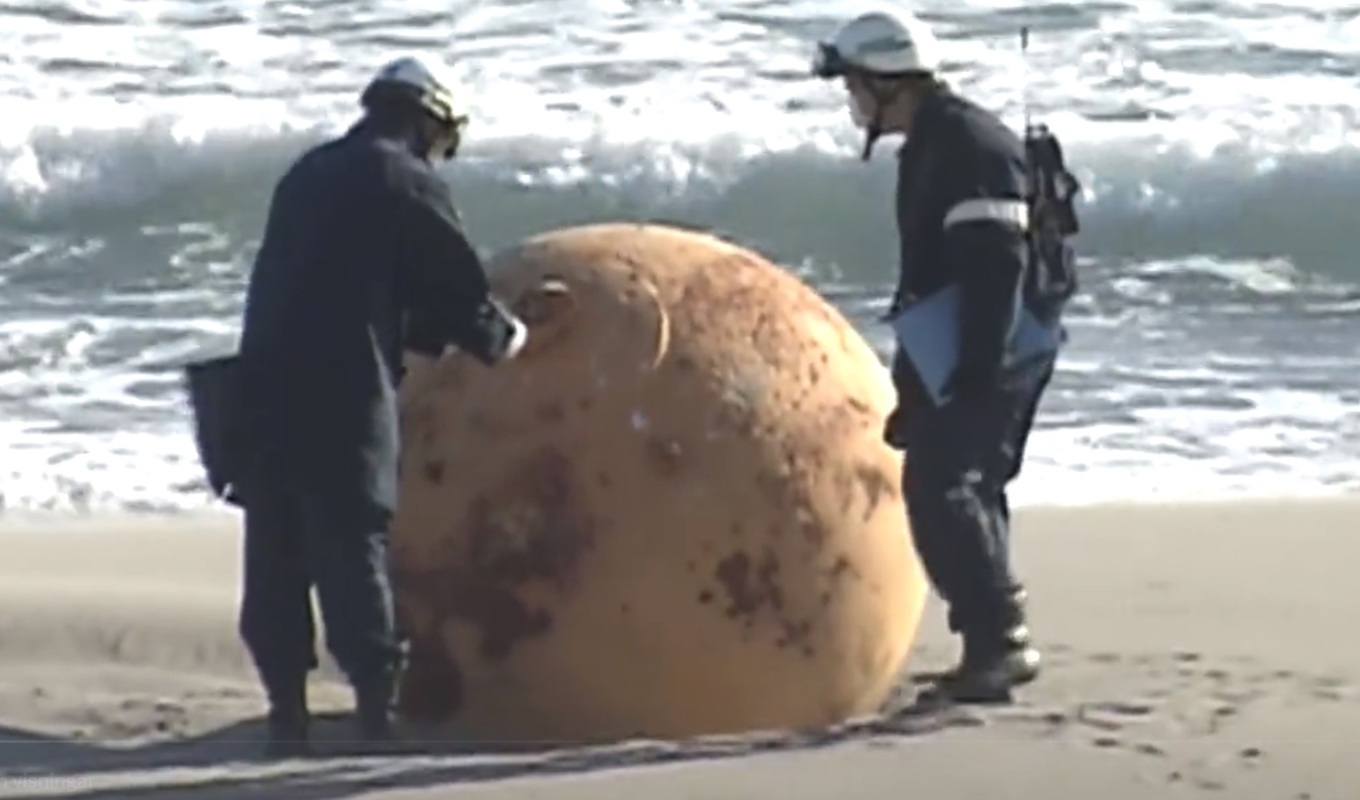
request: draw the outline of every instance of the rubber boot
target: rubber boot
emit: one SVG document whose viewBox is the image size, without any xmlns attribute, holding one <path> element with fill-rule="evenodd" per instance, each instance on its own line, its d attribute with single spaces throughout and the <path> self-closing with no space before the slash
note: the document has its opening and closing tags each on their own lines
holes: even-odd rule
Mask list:
<svg viewBox="0 0 1360 800">
<path fill-rule="evenodd" d="M 390 698 L 390 693 L 376 691 L 370 692 L 357 693 L 356 714 L 359 734 L 367 742 L 378 743 L 390 741 L 395 738 L 395 714 Z"/>
<path fill-rule="evenodd" d="M 952 702 L 982 704 L 1011 702 L 1013 689 L 1031 682 L 1037 678 L 1041 667 L 1041 654 L 1033 645 L 1026 620 L 1025 605 L 1026 596 L 1023 589 L 1017 589 L 1008 599 L 1000 620 L 1001 625 L 973 631 L 963 630 L 963 655 L 959 666 L 941 678 L 937 686 L 938 693 Z"/>
<path fill-rule="evenodd" d="M 312 754 L 310 735 L 310 716 L 306 695 L 306 685 L 303 681 L 290 684 L 286 689 L 270 692 L 270 708 L 267 719 L 267 738 L 263 752 L 265 758 L 278 759 L 304 757 Z"/>
<path fill-rule="evenodd" d="M 367 745 L 380 746 L 393 743 L 397 740 L 395 726 L 397 690 L 399 682 L 400 670 L 394 670 L 355 686 L 356 720 L 359 738 Z"/>
</svg>

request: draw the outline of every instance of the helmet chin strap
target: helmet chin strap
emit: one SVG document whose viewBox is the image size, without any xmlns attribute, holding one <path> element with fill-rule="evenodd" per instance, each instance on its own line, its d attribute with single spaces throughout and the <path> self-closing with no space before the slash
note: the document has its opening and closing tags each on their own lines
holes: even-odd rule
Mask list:
<svg viewBox="0 0 1360 800">
<path fill-rule="evenodd" d="M 410 144 L 412 149 L 419 158 L 424 159 L 429 159 L 432 154 L 433 138 L 427 128 L 421 126 L 416 129 L 411 138 Z"/>
<path fill-rule="evenodd" d="M 872 115 L 865 126 L 866 133 L 860 159 L 866 163 L 870 158 L 873 148 L 884 133 L 883 118 L 885 109 L 906 91 L 906 87 L 898 83 L 886 89 L 880 84 L 870 83 L 868 87 L 874 101 L 874 110 Z"/>
<path fill-rule="evenodd" d="M 455 156 L 460 145 L 460 137 L 453 137 L 448 146 L 443 150 L 436 153 L 433 147 L 437 135 L 430 127 L 418 126 L 412 133 L 408 139 L 408 145 L 414 154 L 421 159 L 450 160 Z"/>
<path fill-rule="evenodd" d="M 867 162 L 870 158 L 874 147 L 882 135 L 881 116 L 883 112 L 876 110 L 871 120 L 866 126 L 866 131 L 861 156 L 862 162 Z"/>
</svg>

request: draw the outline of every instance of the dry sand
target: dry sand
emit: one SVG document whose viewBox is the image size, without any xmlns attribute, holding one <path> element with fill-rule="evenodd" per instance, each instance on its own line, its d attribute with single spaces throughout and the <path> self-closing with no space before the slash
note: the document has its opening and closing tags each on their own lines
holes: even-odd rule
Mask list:
<svg viewBox="0 0 1360 800">
<path fill-rule="evenodd" d="M 599 748 L 512 754 L 465 746 L 438 755 L 346 756 L 343 724 L 333 720 L 322 727 L 333 757 L 273 764 L 254 761 L 262 703 L 233 632 L 238 564 L 234 517 L 0 523 L 0 797 L 220 799 L 253 798 L 416 800 L 445 797 L 556 800 L 881 798 L 1115 800 L 1205 796 L 1286 800 L 1354 800 L 1360 796 L 1360 536 L 1360 502 L 1308 502 L 1026 510 L 1017 521 L 1018 559 L 1031 588 L 1035 630 L 1049 657 L 1047 673 L 1010 708 L 899 715 L 796 741 L 766 735 L 679 744 L 637 742 Z M 912 669 L 942 667 L 955 653 L 933 607 Z M 314 694 L 318 707 L 342 708 L 348 696 L 330 672 L 317 677 Z"/>
</svg>

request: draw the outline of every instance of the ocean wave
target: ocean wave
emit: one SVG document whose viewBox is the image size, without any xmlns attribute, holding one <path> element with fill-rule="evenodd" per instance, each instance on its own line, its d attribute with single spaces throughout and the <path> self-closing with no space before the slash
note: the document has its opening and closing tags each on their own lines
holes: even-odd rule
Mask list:
<svg viewBox="0 0 1360 800">
<path fill-rule="evenodd" d="M 852 138 L 810 141 L 789 149 L 752 152 L 747 142 L 729 137 L 696 145 L 656 142 L 628 145 L 529 136 L 473 145 L 449 173 L 476 240 L 495 248 L 550 226 L 600 219 L 670 219 L 726 231 L 791 263 L 814 261 L 841 270 L 847 278 L 862 282 L 884 274 L 893 262 L 892 192 L 896 174 L 891 147 L 884 145 L 870 165 L 857 161 Z M 1080 209 L 1086 227 L 1079 241 L 1083 252 L 1105 259 L 1131 263 L 1200 255 L 1220 260 L 1273 260 L 1311 274 L 1349 283 L 1359 278 L 1360 229 L 1353 222 L 1353 209 L 1360 204 L 1360 149 L 1261 157 L 1227 146 L 1210 155 L 1136 139 L 1071 144 L 1069 159 L 1085 187 Z M 204 225 L 224 232 L 223 248 L 238 247 L 255 234 L 273 181 L 301 149 L 324 134 L 317 129 L 284 133 L 221 132 L 188 141 L 165 127 L 136 130 L 48 134 L 0 164 L 0 228 L 16 232 L 7 248 L 17 249 L 23 234 L 55 233 L 156 238 L 156 226 Z M 22 253 L 0 254 L 0 272 L 22 268 Z"/>
<path fill-rule="evenodd" d="M 274 181 L 300 151 L 353 119 L 358 88 L 375 64 L 400 50 L 454 55 L 476 116 L 465 156 L 447 168 L 473 240 L 487 252 L 552 227 L 602 220 L 660 220 L 717 231 L 761 250 L 805 278 L 850 317 L 883 356 L 890 345 L 885 326 L 874 322 L 897 268 L 892 145 L 864 165 L 839 87 L 807 78 L 807 49 L 859 0 L 725 0 L 720 3 L 524 0 L 509 3 L 304 0 L 287 4 L 1 3 L 0 65 L 0 362 L 0 510 L 192 509 L 210 504 L 193 451 L 178 365 L 233 348 L 245 280 Z M 1360 13 L 1354 2 L 1198 0 L 1069 3 L 923 0 L 918 7 L 941 34 L 950 83 L 1021 126 L 1027 107 L 1061 135 L 1085 191 L 1080 204 L 1083 287 L 1070 313 L 1072 340 L 1046 400 L 1016 497 L 1022 503 L 1356 491 L 1360 413 L 1360 228 L 1351 219 L 1360 199 Z M 1027 59 L 1016 46 L 1020 24 L 1036 30 Z"/>
</svg>

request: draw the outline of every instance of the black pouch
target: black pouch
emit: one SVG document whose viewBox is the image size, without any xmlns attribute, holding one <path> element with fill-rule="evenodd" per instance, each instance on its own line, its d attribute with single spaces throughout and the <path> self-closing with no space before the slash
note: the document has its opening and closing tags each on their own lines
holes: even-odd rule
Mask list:
<svg viewBox="0 0 1360 800">
<path fill-rule="evenodd" d="M 185 368 L 186 384 L 193 416 L 195 440 L 200 461 L 205 471 L 207 482 L 216 496 L 228 502 L 239 505 L 238 489 L 245 458 L 245 441 L 243 435 L 239 393 L 240 367 L 239 356 L 232 355 L 188 364 Z"/>
<path fill-rule="evenodd" d="M 1074 203 L 1082 187 L 1068 168 L 1060 141 L 1046 126 L 1034 125 L 1027 130 L 1025 142 L 1030 184 L 1029 195 L 1032 224 L 1029 240 L 1031 266 L 1026 277 L 1026 300 L 1032 312 L 1044 322 L 1056 321 L 1065 305 L 1076 293 L 1079 287 L 1075 253 L 1068 240 L 1082 230 Z"/>
</svg>

